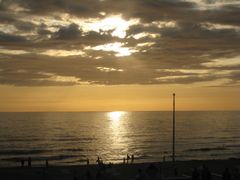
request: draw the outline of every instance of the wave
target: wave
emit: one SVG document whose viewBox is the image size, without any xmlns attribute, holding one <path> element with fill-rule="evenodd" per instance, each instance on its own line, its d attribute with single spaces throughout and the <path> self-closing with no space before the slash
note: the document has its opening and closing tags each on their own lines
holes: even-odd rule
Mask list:
<svg viewBox="0 0 240 180">
<path fill-rule="evenodd" d="M 50 139 L 34 138 L 14 138 L 10 139 L 12 138 L 6 139 L 0 139 L 0 142 L 27 142 L 42 141 L 74 141 L 72 142 L 77 141 L 79 142 L 84 141 L 90 141 L 97 140 L 97 138 L 66 138 L 62 137 L 64 138 L 54 138 Z"/>
<path fill-rule="evenodd" d="M 80 152 L 85 151 L 81 148 L 68 148 L 64 149 L 44 149 L 28 150 L 21 150 L 17 149 L 13 150 L 0 150 L 0 155 L 30 155 L 39 154 L 53 152 Z"/>
<path fill-rule="evenodd" d="M 25 142 L 40 141 L 44 139 L 36 138 L 27 138 L 23 139 L 17 138 L 16 139 L 14 138 L 12 139 L 0 139 L 0 142 Z"/>
<path fill-rule="evenodd" d="M 80 148 L 70 148 L 68 149 L 62 149 L 62 151 L 66 151 L 75 152 L 82 152 L 84 150 Z"/>
<path fill-rule="evenodd" d="M 0 155 L 24 155 L 35 154 L 39 154 L 44 152 L 47 150 L 0 150 Z"/>
<path fill-rule="evenodd" d="M 214 147 L 212 148 L 194 148 L 186 150 L 188 152 L 195 152 L 199 151 L 203 152 L 214 151 L 227 150 L 227 148 L 225 147 Z"/>
<path fill-rule="evenodd" d="M 48 141 L 72 141 L 70 142 L 75 141 L 79 141 L 77 142 L 86 141 L 90 141 L 97 140 L 97 138 L 53 138 Z"/>
<path fill-rule="evenodd" d="M 231 145 L 225 145 L 225 147 L 234 148 L 239 148 L 240 146 L 240 144 L 233 144 Z"/>
<path fill-rule="evenodd" d="M 55 156 L 37 156 L 33 157 L 31 156 L 32 161 L 40 161 L 48 159 L 49 160 L 54 161 L 59 160 L 63 160 L 68 159 L 75 158 L 79 157 L 77 158 L 86 157 L 83 155 L 57 155 Z M 27 158 L 17 157 L 13 157 L 11 158 L 3 158 L 0 160 L 6 161 L 10 161 L 15 162 L 19 161 L 23 159 L 27 160 Z"/>
</svg>

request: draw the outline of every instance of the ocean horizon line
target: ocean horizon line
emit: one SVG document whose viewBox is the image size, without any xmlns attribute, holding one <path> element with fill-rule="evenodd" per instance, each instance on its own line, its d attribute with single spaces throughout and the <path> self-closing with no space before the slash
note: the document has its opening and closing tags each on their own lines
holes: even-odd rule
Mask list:
<svg viewBox="0 0 240 180">
<path fill-rule="evenodd" d="M 86 110 L 82 111 L 0 111 L 0 113 L 88 113 L 93 112 L 91 113 L 96 113 L 119 112 L 172 112 L 172 110 Z M 237 110 L 176 110 L 176 112 L 236 112 L 240 111 L 240 109 L 235 109 Z"/>
</svg>

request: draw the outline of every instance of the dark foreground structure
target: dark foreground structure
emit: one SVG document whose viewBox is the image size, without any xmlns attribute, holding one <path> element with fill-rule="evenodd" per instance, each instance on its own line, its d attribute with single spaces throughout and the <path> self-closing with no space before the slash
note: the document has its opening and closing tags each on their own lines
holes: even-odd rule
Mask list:
<svg viewBox="0 0 240 180">
<path fill-rule="evenodd" d="M 158 163 L 157 162 L 153 163 L 119 164 L 97 165 L 75 166 L 59 166 L 37 167 L 22 167 L 0 168 L 0 179 L 3 180 L 144 180 L 153 179 L 172 180 L 188 180 L 196 178 L 196 180 L 207 177 L 202 177 L 202 173 L 204 172 L 204 168 L 208 169 L 211 175 L 211 180 L 219 179 L 228 178 L 228 171 L 231 176 L 231 180 L 235 180 L 239 172 L 238 170 L 240 167 L 240 159 L 231 159 L 229 160 L 219 160 L 197 161 L 177 161 L 174 163 L 170 162 Z M 203 180 L 207 180 L 209 179 L 201 179 Z"/>
</svg>

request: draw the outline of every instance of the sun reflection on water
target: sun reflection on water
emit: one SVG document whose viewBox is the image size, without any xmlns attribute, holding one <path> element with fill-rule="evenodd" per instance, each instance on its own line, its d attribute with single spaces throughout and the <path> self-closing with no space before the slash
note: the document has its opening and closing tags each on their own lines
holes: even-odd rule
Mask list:
<svg viewBox="0 0 240 180">
<path fill-rule="evenodd" d="M 115 160 L 117 159 L 121 161 L 122 157 L 127 153 L 128 149 L 128 143 L 126 137 L 126 133 L 128 130 L 126 126 L 126 121 L 125 121 L 128 115 L 128 113 L 123 111 L 114 111 L 112 112 L 108 112 L 107 115 L 109 122 L 109 135 L 110 135 L 108 139 L 110 142 L 111 146 L 109 150 L 111 151 L 111 154 L 115 154 L 116 155 L 109 158 Z"/>
</svg>

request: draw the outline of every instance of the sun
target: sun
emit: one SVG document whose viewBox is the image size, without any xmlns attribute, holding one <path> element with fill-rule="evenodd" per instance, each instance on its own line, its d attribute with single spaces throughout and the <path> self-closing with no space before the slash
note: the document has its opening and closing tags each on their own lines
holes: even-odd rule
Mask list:
<svg viewBox="0 0 240 180">
<path fill-rule="evenodd" d="M 84 50 L 90 50 L 101 51 L 112 52 L 114 53 L 116 57 L 123 57 L 133 55 L 131 54 L 135 53 L 139 51 L 134 47 L 130 47 L 127 43 L 123 43 L 120 39 L 128 38 L 127 33 L 128 29 L 132 26 L 140 23 L 140 20 L 136 18 L 124 19 L 122 15 L 123 14 L 119 14 L 107 16 L 106 13 L 102 12 L 103 18 L 93 18 L 85 20 L 76 18 L 71 20 L 73 21 L 72 22 L 77 24 L 81 27 L 82 27 L 83 32 L 86 34 L 91 31 L 92 31 L 96 32 L 102 35 L 108 35 L 113 37 L 117 37 L 116 40 L 115 41 L 103 44 L 100 44 L 96 46 L 86 46 L 85 45 Z M 79 53 L 80 55 L 84 56 L 87 54 L 80 54 L 82 52 L 73 52 L 75 53 Z M 117 39 L 118 37 L 119 39 L 118 41 Z"/>
<path fill-rule="evenodd" d="M 117 37 L 121 38 L 125 38 L 126 36 L 126 32 L 129 28 L 130 26 L 135 24 L 139 22 L 140 21 L 136 19 L 126 20 L 122 18 L 122 15 L 113 15 L 97 21 L 92 23 L 90 26 L 90 27 L 92 30 L 100 32 L 101 31 L 107 31 L 112 30 L 112 31 L 111 35 Z"/>
<path fill-rule="evenodd" d="M 120 121 L 125 113 L 124 111 L 112 111 L 114 112 L 110 112 L 107 114 L 110 120 L 116 122 Z"/>
</svg>

